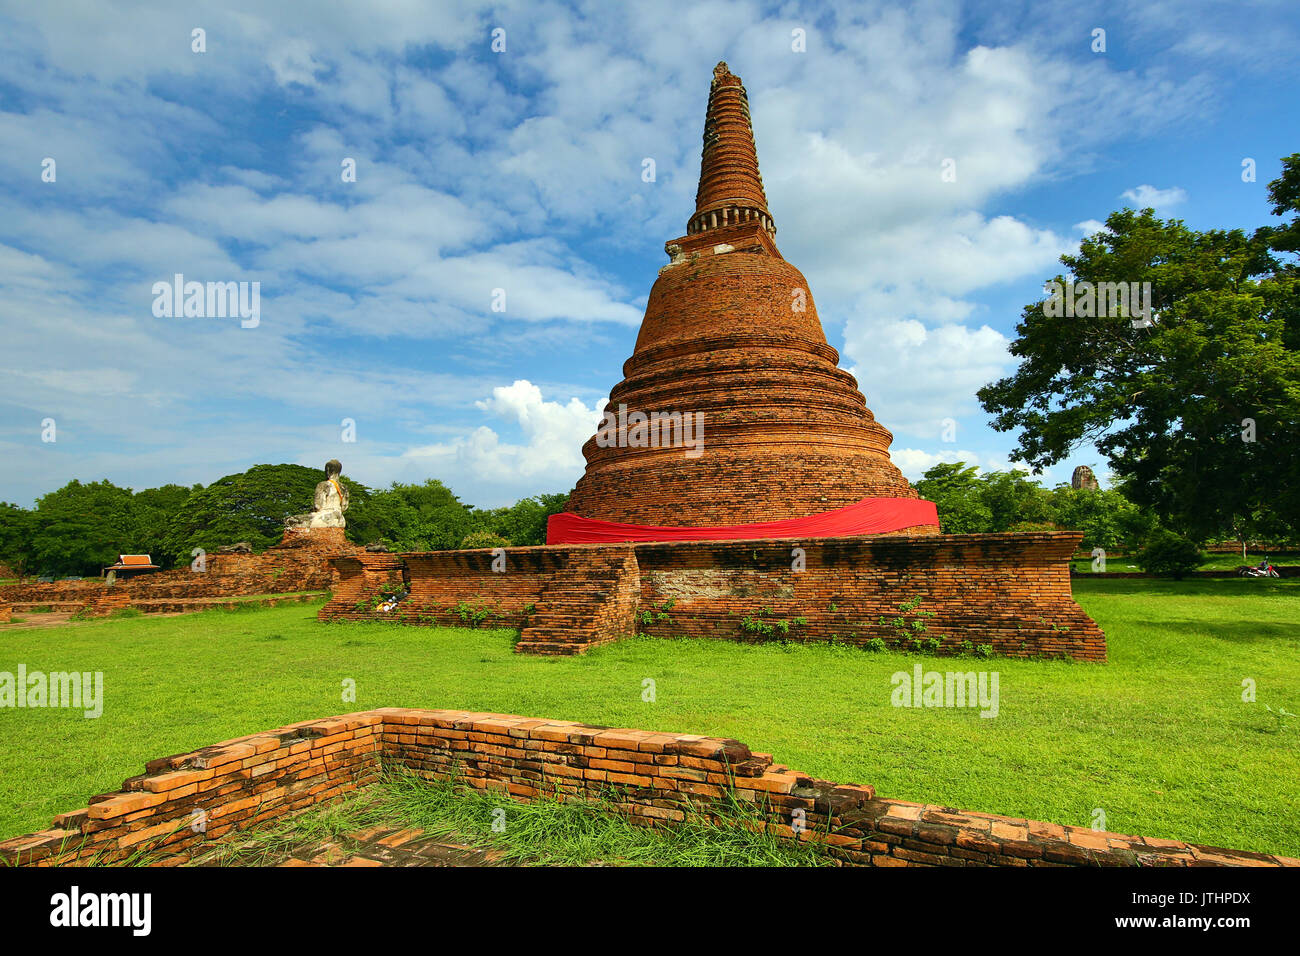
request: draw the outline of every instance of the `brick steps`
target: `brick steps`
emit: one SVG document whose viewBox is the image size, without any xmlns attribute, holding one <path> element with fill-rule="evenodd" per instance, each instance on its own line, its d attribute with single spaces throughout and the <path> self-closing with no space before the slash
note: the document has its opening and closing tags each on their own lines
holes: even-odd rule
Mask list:
<svg viewBox="0 0 1300 956">
<path fill-rule="evenodd" d="M 634 632 L 635 616 L 640 597 L 640 578 L 634 553 L 630 546 L 570 551 L 565 563 L 543 586 L 529 625 L 522 629 L 516 652 L 558 655 L 574 655 Z"/>
</svg>

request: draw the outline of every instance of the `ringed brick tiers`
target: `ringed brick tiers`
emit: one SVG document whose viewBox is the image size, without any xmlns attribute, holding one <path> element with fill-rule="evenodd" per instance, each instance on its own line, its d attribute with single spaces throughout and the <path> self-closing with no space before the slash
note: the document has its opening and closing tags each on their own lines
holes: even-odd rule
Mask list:
<svg viewBox="0 0 1300 956">
<path fill-rule="evenodd" d="M 890 621 L 899 616 L 899 605 L 919 597 L 925 623 L 924 637 L 940 638 L 943 653 L 986 644 L 1002 655 L 1105 661 L 1105 635 L 1072 598 L 1067 562 L 1082 534 L 1073 532 L 971 535 L 878 536 L 774 541 L 636 543 L 628 545 L 573 545 L 404 554 L 359 554 L 335 560 L 341 578 L 332 600 L 318 612 L 321 620 L 387 620 L 406 624 L 520 629 L 519 652 L 573 654 L 639 630 L 661 637 L 691 636 L 749 641 L 773 638 L 865 644 L 875 638 L 897 645 L 902 633 Z M 383 595 L 407 589 L 410 595 L 390 610 L 382 610 Z"/>
<path fill-rule="evenodd" d="M 583 518 L 651 526 L 710 527 L 807 517 L 875 498 L 917 499 L 917 493 L 888 458 L 892 436 L 871 414 L 853 376 L 838 367 L 839 353 L 827 343 L 806 278 L 778 252 L 756 156 L 746 94 L 741 81 L 721 62 L 715 70 L 706 117 L 697 205 L 684 236 L 666 244 L 672 258 L 652 288 L 633 356 L 624 365 L 624 379 L 611 391 L 609 409 L 652 415 L 690 414 L 702 436 L 701 455 L 677 440 L 691 434 L 673 432 L 674 444 L 600 440 L 600 432 L 582 447 L 588 466 L 571 497 L 568 510 Z M 937 534 L 937 522 L 925 522 L 892 533 Z"/>
<path fill-rule="evenodd" d="M 602 727 L 566 721 L 464 711 L 382 708 L 376 710 L 299 723 L 147 763 L 145 774 L 126 780 L 121 791 L 92 798 L 87 808 L 56 816 L 50 829 L 0 842 L 0 863 L 24 867 L 122 862 L 139 853 L 154 865 L 177 865 L 206 850 L 218 839 L 322 804 L 374 782 L 382 768 L 403 767 L 428 779 L 444 779 L 454 772 L 468 785 L 519 801 L 550 793 L 565 801 L 605 800 L 640 825 L 670 826 L 697 812 L 721 823 L 716 802 L 729 795 L 755 808 L 750 824 L 788 839 L 819 843 L 843 866 L 1300 866 L 1300 860 L 1268 854 L 1204 846 L 879 798 L 873 787 L 820 780 L 791 769 L 733 739 Z"/>
</svg>

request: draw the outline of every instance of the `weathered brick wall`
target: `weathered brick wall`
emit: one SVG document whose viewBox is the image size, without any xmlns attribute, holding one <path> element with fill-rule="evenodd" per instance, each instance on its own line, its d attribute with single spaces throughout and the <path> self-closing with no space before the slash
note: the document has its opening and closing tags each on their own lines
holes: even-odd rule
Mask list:
<svg viewBox="0 0 1300 956">
<path fill-rule="evenodd" d="M 522 628 L 526 625 L 548 580 L 563 567 L 566 554 L 563 550 L 540 548 L 508 548 L 505 571 L 492 571 L 494 553 L 492 549 L 398 554 L 359 554 L 334 561 L 341 577 L 330 602 L 319 612 L 320 619 L 391 620 L 409 624 Z M 386 586 L 409 586 L 410 596 L 388 613 L 376 608 Z"/>
<path fill-rule="evenodd" d="M 162 856 L 161 866 L 181 863 L 202 843 L 322 803 L 373 781 L 382 763 L 441 780 L 454 772 L 470 786 L 525 800 L 546 792 L 567 799 L 610 801 L 636 822 L 671 825 L 695 811 L 720 820 L 717 801 L 727 795 L 754 807 L 760 825 L 779 836 L 821 843 L 841 864 L 879 866 L 1226 865 L 1300 866 L 1300 860 L 877 798 L 873 787 L 822 781 L 779 764 L 734 739 L 598 727 L 569 721 L 461 711 L 386 708 L 302 723 L 148 763 L 145 775 L 127 780 L 122 792 L 93 799 L 88 808 L 56 817 L 52 829 L 0 842 L 0 861 L 20 865 L 61 865 L 98 860 L 111 863 L 143 849 Z M 204 813 L 205 830 L 195 832 L 196 809 Z"/>
<path fill-rule="evenodd" d="M 600 620 L 602 604 L 615 579 L 581 568 L 578 581 L 564 584 L 565 568 L 607 551 L 630 548 L 634 559 L 617 580 L 636 580 L 640 595 L 637 615 L 650 614 L 651 623 L 638 623 L 635 628 L 658 637 L 691 636 L 747 640 L 778 639 L 862 644 L 877 638 L 895 644 L 903 630 L 879 618 L 897 619 L 899 605 L 920 596 L 920 606 L 904 616 L 907 639 L 940 638 L 942 651 L 972 650 L 987 644 L 995 653 L 1013 656 L 1068 656 L 1082 660 L 1105 660 L 1105 635 L 1073 600 L 1067 561 L 1081 535 L 1071 533 L 897 536 L 768 541 L 637 543 L 633 545 L 546 546 L 506 549 L 505 571 L 491 571 L 491 551 L 449 552 L 381 556 L 385 567 L 401 559 L 412 596 L 394 612 L 372 610 L 385 577 L 365 569 L 379 559 L 368 554 L 337 562 L 344 577 L 332 601 L 319 613 L 322 619 L 388 619 L 406 623 L 552 629 L 550 640 L 561 644 L 560 625 L 567 623 L 578 646 L 554 652 L 574 652 L 594 643 L 580 632 L 584 623 Z M 567 601 L 552 616 L 544 593 L 557 582 Z M 545 637 L 520 642 L 523 651 L 544 652 Z M 457 608 L 482 612 L 482 620 L 465 619 Z M 795 547 L 803 550 L 804 570 L 795 570 Z M 921 633 L 910 628 L 919 619 L 927 628 Z"/>
<path fill-rule="evenodd" d="M 106 613 L 110 609 L 171 599 L 217 598 L 262 594 L 272 594 L 331 589 L 338 576 L 330 561 L 337 556 L 362 550 L 340 538 L 341 529 L 320 529 L 309 536 L 287 537 L 285 543 L 258 554 L 206 554 L 204 572 L 195 572 L 188 567 L 142 575 L 107 586 L 101 579 L 43 583 L 32 581 L 0 588 L 0 599 L 12 603 L 86 608 L 91 613 Z"/>
<path fill-rule="evenodd" d="M 900 616 L 899 606 L 919 596 L 920 606 L 903 616 L 907 640 L 938 638 L 944 651 L 958 651 L 966 641 L 1008 656 L 1067 656 L 1083 660 L 1105 660 L 1105 634 L 1073 600 L 1067 562 L 1080 534 L 1060 533 L 857 537 L 792 541 L 649 543 L 635 546 L 642 579 L 642 609 L 654 611 L 673 601 L 667 621 L 642 626 L 647 633 L 756 640 L 766 637 L 861 644 L 879 638 L 892 646 L 903 639 L 903 630 L 890 623 Z M 804 570 L 795 570 L 795 547 L 803 550 Z M 922 633 L 910 629 L 918 619 L 926 626 Z"/>
<path fill-rule="evenodd" d="M 184 862 L 188 850 L 236 830 L 258 825 L 328 800 L 369 783 L 379 770 L 378 737 L 383 718 L 376 714 L 355 714 L 321 720 L 305 721 L 265 733 L 238 738 L 191 752 L 148 762 L 144 774 L 125 781 L 121 791 L 92 798 L 87 808 L 55 816 L 51 829 L 0 843 L 0 861 L 22 865 L 60 865 L 121 862 L 142 851 L 165 854 L 164 866 Z"/>
</svg>

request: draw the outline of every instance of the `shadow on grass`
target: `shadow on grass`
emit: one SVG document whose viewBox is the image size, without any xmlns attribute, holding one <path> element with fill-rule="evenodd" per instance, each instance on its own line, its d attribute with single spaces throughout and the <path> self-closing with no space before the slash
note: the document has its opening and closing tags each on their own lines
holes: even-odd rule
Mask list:
<svg viewBox="0 0 1300 956">
<path fill-rule="evenodd" d="M 1180 581 L 1156 578 L 1137 579 L 1131 578 L 1090 578 L 1086 576 L 1075 576 L 1070 581 L 1077 595 L 1139 595 L 1176 598 L 1195 596 L 1229 597 L 1234 596 L 1300 596 L 1300 579 L 1220 578 L 1190 578 Z"/>
<path fill-rule="evenodd" d="M 1245 620 L 1215 620 L 1211 626 L 1204 620 L 1181 619 L 1156 621 L 1147 625 L 1150 630 L 1168 633 L 1171 639 L 1175 639 L 1194 647 L 1197 639 L 1205 642 L 1218 641 L 1233 645 L 1270 644 L 1274 645 L 1295 638 L 1296 632 L 1294 625 L 1283 623 L 1267 623 Z"/>
</svg>

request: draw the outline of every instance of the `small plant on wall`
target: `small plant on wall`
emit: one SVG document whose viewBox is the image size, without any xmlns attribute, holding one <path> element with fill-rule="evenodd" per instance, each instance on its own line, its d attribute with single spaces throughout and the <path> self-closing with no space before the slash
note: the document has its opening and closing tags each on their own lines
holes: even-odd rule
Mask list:
<svg viewBox="0 0 1300 956">
<path fill-rule="evenodd" d="M 915 650 L 937 650 L 940 643 L 939 639 L 922 637 L 928 628 L 926 620 L 935 616 L 935 612 L 918 610 L 923 600 L 921 595 L 916 595 L 914 598 L 898 605 L 899 614 L 893 617 L 882 615 L 878 620 L 879 625 L 890 629 L 892 643 L 900 647 L 910 647 Z M 912 615 L 912 619 L 908 620 L 908 614 Z"/>
<path fill-rule="evenodd" d="M 668 611 L 675 605 L 675 598 L 670 598 L 662 606 L 654 606 L 639 613 L 638 620 L 643 625 L 649 625 L 657 623 L 672 623 L 672 619 Z"/>
<path fill-rule="evenodd" d="M 803 617 L 797 617 L 789 620 L 781 619 L 771 619 L 773 612 L 770 607 L 763 607 L 752 615 L 748 614 L 740 621 L 741 631 L 761 638 L 788 637 L 792 629 L 801 628 L 807 626 L 807 619 Z"/>
</svg>

